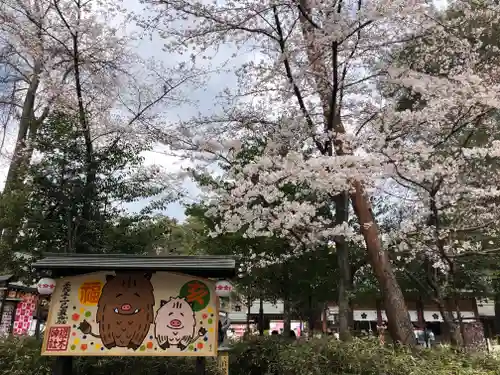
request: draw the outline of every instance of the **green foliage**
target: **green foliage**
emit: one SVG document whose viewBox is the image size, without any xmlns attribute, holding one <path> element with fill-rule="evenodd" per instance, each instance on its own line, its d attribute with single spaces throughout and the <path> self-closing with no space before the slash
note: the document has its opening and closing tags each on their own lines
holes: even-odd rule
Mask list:
<svg viewBox="0 0 500 375">
<path fill-rule="evenodd" d="M 438 349 L 417 351 L 412 353 L 404 349 L 395 350 L 390 347 L 382 347 L 378 344 L 378 340 L 356 339 L 351 342 L 346 343 L 334 340 L 289 341 L 274 337 L 257 340 L 249 344 L 245 343 L 236 345 L 231 355 L 230 371 L 232 375 L 342 375 L 426 375 L 430 374 L 439 375 L 487 375 L 500 374 L 500 361 L 482 354 L 474 355 L 463 354 L 447 349 Z"/>
<path fill-rule="evenodd" d="M 14 375 L 28 374 L 33 375 L 47 375 L 51 374 L 51 362 L 49 358 L 40 356 L 40 344 L 38 341 L 31 339 L 9 339 L 0 341 L 0 375 L 5 375 L 9 374 Z"/>
<path fill-rule="evenodd" d="M 92 162 L 96 177 L 91 189 L 87 183 L 89 163 L 88 159 L 89 151 L 85 143 L 76 119 L 63 113 L 55 113 L 47 119 L 38 134 L 33 146 L 39 155 L 29 168 L 26 189 L 28 193 L 24 225 L 14 251 L 29 252 L 37 255 L 43 252 L 120 252 L 135 253 L 148 251 L 147 246 L 156 235 L 161 232 L 158 222 L 146 214 L 136 215 L 125 215 L 120 203 L 132 202 L 145 198 L 154 197 L 164 192 L 164 186 L 156 181 L 158 172 L 154 170 L 146 170 L 142 165 L 143 159 L 140 155 L 148 146 L 128 139 L 129 135 L 116 132 L 93 138 Z M 86 214 L 90 207 L 91 215 Z"/>
<path fill-rule="evenodd" d="M 277 336 L 264 338 L 255 338 L 250 341 L 236 344 L 230 354 L 230 375 L 429 375 L 500 375 L 500 361 L 485 354 L 466 354 L 454 351 L 448 348 L 435 348 L 431 350 L 419 350 L 412 352 L 406 350 L 380 346 L 377 340 L 357 339 L 347 343 L 329 339 L 320 339 L 308 341 L 296 340 L 290 341 Z M 195 373 L 194 357 L 147 357 L 74 357 L 74 375 L 117 375 L 127 373 L 137 375 L 158 375 L 162 374 L 179 375 Z M 0 343 L 0 375 L 50 375 L 53 358 L 40 356 L 40 343 L 32 339 L 11 339 Z M 214 359 L 207 358 L 207 375 L 217 375 Z"/>
<path fill-rule="evenodd" d="M 155 217 L 150 217 L 143 215 L 129 215 L 118 217 L 112 221 L 106 222 L 104 227 L 101 245 L 102 251 L 108 253 L 133 254 L 140 254 L 151 255 L 155 254 L 167 244 L 169 243 L 170 237 L 171 227 L 177 224 L 171 219 L 163 216 Z"/>
<path fill-rule="evenodd" d="M 73 375 L 121 375 L 125 374 L 142 375 L 182 375 L 195 373 L 195 361 L 193 357 L 182 358 L 178 357 L 103 357 L 74 357 L 73 368 Z M 40 352 L 41 343 L 31 338 L 24 339 L 11 339 L 0 342 L 0 375 L 52 375 L 52 369 L 53 357 L 41 357 Z M 213 361 L 208 360 L 208 375 L 216 375 Z"/>
<path fill-rule="evenodd" d="M 240 232 L 228 233 L 212 238 L 208 233 L 218 225 L 217 218 L 206 217 L 205 212 L 209 207 L 202 205 L 190 205 L 186 211 L 190 218 L 204 224 L 198 230 L 196 246 L 200 248 L 202 252 L 217 255 L 232 255 L 237 257 L 240 261 L 252 264 L 251 273 L 245 273 L 237 282 L 237 290 L 242 295 L 244 303 L 262 298 L 269 301 L 288 299 L 293 313 L 297 316 L 307 319 L 321 310 L 322 306 L 331 299 L 331 295 L 336 293 L 338 274 L 336 254 L 330 251 L 326 246 L 317 248 L 292 257 L 283 261 L 276 261 L 282 255 L 291 252 L 287 242 L 284 238 L 268 237 L 247 238 Z M 358 267 L 364 257 L 364 250 L 352 247 L 351 255 L 354 265 Z M 265 258 L 270 262 L 267 266 L 260 266 L 252 263 L 259 259 L 261 253 L 265 254 Z"/>
<path fill-rule="evenodd" d="M 199 225 L 195 231 L 197 240 L 195 247 L 199 249 L 198 252 L 214 255 L 229 255 L 236 256 L 241 261 L 251 261 L 253 252 L 265 253 L 271 256 L 277 256 L 283 252 L 283 247 L 287 245 L 283 240 L 270 237 L 254 238 L 250 238 L 243 236 L 240 232 L 230 233 L 226 233 L 213 238 L 209 236 L 210 231 L 214 230 L 218 222 L 217 218 L 208 217 L 204 214 L 209 207 L 202 205 L 192 205 L 187 208 L 186 213 L 191 221 L 199 223 Z M 250 275 L 247 274 L 237 282 L 238 291 L 242 294 L 245 300 L 254 300 L 260 297 L 271 300 L 275 300 L 282 297 L 281 291 L 280 274 L 278 267 L 256 267 Z"/>
</svg>

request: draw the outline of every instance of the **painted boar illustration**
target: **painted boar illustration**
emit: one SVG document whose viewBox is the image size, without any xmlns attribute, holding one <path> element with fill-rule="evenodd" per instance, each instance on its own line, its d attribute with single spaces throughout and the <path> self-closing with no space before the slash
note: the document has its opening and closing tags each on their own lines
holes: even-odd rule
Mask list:
<svg viewBox="0 0 500 375">
<path fill-rule="evenodd" d="M 106 276 L 106 283 L 103 288 L 98 303 L 96 318 L 99 328 L 99 334 L 92 333 L 92 326 L 85 320 L 80 323 L 79 329 L 84 333 L 101 339 L 103 345 L 108 349 L 115 347 L 124 347 L 137 350 L 141 345 L 148 333 L 154 317 L 154 300 L 153 287 L 150 280 L 152 275 L 147 273 L 132 272 L 134 273 L 120 273 Z"/>
<path fill-rule="evenodd" d="M 207 332 L 204 328 L 200 328 L 195 337 L 196 318 L 191 306 L 184 298 L 176 297 L 171 297 L 168 301 L 162 300 L 155 319 L 155 337 L 161 349 L 167 349 L 174 346 L 182 350 L 202 336 Z"/>
</svg>

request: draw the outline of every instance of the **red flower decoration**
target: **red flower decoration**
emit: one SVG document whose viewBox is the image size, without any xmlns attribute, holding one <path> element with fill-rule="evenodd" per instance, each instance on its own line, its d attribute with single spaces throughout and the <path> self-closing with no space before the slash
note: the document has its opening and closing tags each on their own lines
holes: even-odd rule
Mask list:
<svg viewBox="0 0 500 375">
<path fill-rule="evenodd" d="M 72 320 L 77 321 L 79 318 L 80 317 L 79 314 L 75 313 L 72 315 Z"/>
</svg>

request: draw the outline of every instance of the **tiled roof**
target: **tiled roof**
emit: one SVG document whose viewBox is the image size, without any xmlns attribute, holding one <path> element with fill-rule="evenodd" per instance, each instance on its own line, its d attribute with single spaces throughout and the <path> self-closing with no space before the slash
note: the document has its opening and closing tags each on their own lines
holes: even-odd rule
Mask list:
<svg viewBox="0 0 500 375">
<path fill-rule="evenodd" d="M 0 275 L 0 283 L 2 283 L 9 282 L 13 277 L 13 275 L 9 274 L 5 274 L 7 275 Z"/>
<path fill-rule="evenodd" d="M 236 263 L 234 258 L 225 256 L 183 256 L 179 255 L 163 256 L 144 256 L 122 255 L 94 254 L 45 254 L 44 257 L 33 265 L 36 270 L 51 270 L 58 276 L 65 276 L 103 270 L 140 270 L 178 272 L 189 274 L 194 276 L 220 278 L 231 278 L 236 276 Z"/>
</svg>

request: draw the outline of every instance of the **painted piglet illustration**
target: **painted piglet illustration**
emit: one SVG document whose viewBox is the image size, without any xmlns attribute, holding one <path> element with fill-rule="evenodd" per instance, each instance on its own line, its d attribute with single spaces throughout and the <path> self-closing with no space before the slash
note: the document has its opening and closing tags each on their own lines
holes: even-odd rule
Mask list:
<svg viewBox="0 0 500 375">
<path fill-rule="evenodd" d="M 183 350 L 188 346 L 206 333 L 205 328 L 200 328 L 195 336 L 196 321 L 195 314 L 190 304 L 184 298 L 176 297 L 171 297 L 168 301 L 162 300 L 155 319 L 155 336 L 160 348 L 165 349 L 175 346 L 181 350 Z"/>
</svg>

